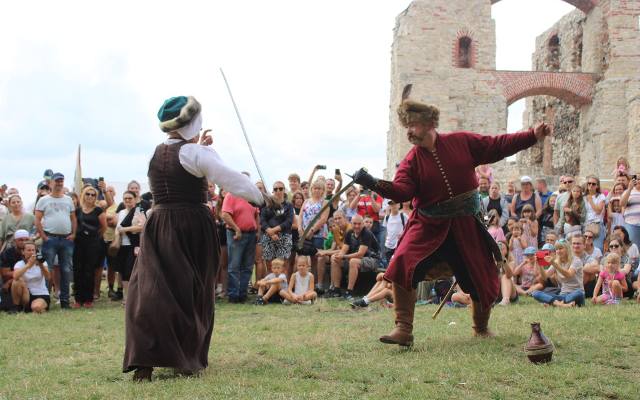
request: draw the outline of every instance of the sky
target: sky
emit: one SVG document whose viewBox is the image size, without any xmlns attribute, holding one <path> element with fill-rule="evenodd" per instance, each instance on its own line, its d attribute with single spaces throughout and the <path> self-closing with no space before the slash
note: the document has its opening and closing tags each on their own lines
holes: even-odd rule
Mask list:
<svg viewBox="0 0 640 400">
<path fill-rule="evenodd" d="M 224 69 L 261 169 L 268 185 L 297 171 L 305 181 L 314 165 L 325 164 L 331 175 L 336 167 L 347 173 L 363 166 L 380 176 L 385 165 L 389 113 L 390 59 L 395 17 L 408 6 L 410 0 L 330 0 L 310 2 L 305 0 L 165 1 L 23 1 L 3 3 L 3 21 L 0 28 L 0 138 L 3 145 L 0 184 L 18 187 L 22 193 L 32 193 L 45 168 L 63 172 L 71 186 L 78 144 L 82 144 L 82 165 L 84 177 L 104 176 L 107 182 L 126 182 L 133 178 L 146 183 L 147 164 L 155 146 L 166 138 L 158 128 L 156 113 L 163 100 L 174 95 L 194 95 L 203 105 L 204 127 L 213 129 L 214 147 L 230 167 L 251 172 L 254 180 L 258 177 L 219 70 Z M 574 7 L 560 0 L 503 0 L 491 8 L 497 29 L 497 69 L 529 70 L 536 37 Z M 509 131 L 520 129 L 523 100 L 509 108 Z"/>
</svg>

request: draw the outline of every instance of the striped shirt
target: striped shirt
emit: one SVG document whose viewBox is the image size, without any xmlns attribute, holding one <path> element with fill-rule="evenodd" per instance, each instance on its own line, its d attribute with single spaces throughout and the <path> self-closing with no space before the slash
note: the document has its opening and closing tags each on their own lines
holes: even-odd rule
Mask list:
<svg viewBox="0 0 640 400">
<path fill-rule="evenodd" d="M 634 188 L 630 191 L 630 195 L 624 212 L 624 217 L 625 223 L 633 225 L 640 225 L 640 192 Z"/>
</svg>

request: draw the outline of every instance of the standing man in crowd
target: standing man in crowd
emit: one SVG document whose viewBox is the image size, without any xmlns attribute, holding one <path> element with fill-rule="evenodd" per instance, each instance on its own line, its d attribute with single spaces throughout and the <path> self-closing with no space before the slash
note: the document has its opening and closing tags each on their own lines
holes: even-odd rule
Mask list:
<svg viewBox="0 0 640 400">
<path fill-rule="evenodd" d="M 221 217 L 227 227 L 228 265 L 228 297 L 230 303 L 244 303 L 247 298 L 247 290 L 255 262 L 257 235 L 259 228 L 259 211 L 246 200 L 230 193 L 225 196 L 222 208 Z"/>
<path fill-rule="evenodd" d="M 299 175 L 295 173 L 291 173 L 288 177 L 289 188 L 289 192 L 287 194 L 288 200 L 293 203 L 293 194 L 298 191 L 302 190 L 300 186 L 300 177 Z"/>
<path fill-rule="evenodd" d="M 60 275 L 59 282 L 55 282 L 56 290 L 60 291 L 60 304 L 62 309 L 70 309 L 69 296 L 69 278 L 71 273 L 75 239 L 77 228 L 77 223 L 74 205 L 72 199 L 64 194 L 64 175 L 58 171 L 52 175 L 52 190 L 50 194 L 43 197 L 37 202 L 35 212 L 35 224 L 38 232 L 43 241 L 42 251 L 50 270 L 53 270 L 56 256 L 57 256 L 60 269 Z"/>
<path fill-rule="evenodd" d="M 564 212 L 564 209 L 571 195 L 571 190 L 575 183 L 575 178 L 571 175 L 563 175 L 560 179 L 560 185 L 566 190 L 557 197 L 554 209 L 553 218 L 554 225 L 557 232 L 562 232 L 562 227 L 558 225 L 561 216 Z"/>
<path fill-rule="evenodd" d="M 407 138 L 413 147 L 401 162 L 393 182 L 376 179 L 362 168 L 354 174 L 354 181 L 396 202 L 413 201 L 415 208 L 384 276 L 392 285 L 395 313 L 395 328 L 379 340 L 385 343 L 409 346 L 413 344 L 413 324 L 417 284 L 427 277 L 434 278 L 454 274 L 461 289 L 472 297 L 472 316 L 475 335 L 484 337 L 493 336 L 488 327 L 491 308 L 499 293 L 500 284 L 496 262 L 502 259 L 499 249 L 479 218 L 480 204 L 475 167 L 482 164 L 490 164 L 529 147 L 550 134 L 551 130 L 543 123 L 525 132 L 493 136 L 464 132 L 441 134 L 436 130 L 439 120 L 439 110 L 433 106 L 404 99 L 398 110 L 400 121 L 407 129 Z"/>
<path fill-rule="evenodd" d="M 539 177 L 535 179 L 536 187 L 536 191 L 539 196 L 541 200 L 542 208 L 546 205 L 548 198 L 554 193 L 548 190 L 548 186 L 545 178 Z"/>
<path fill-rule="evenodd" d="M 489 190 L 490 186 L 489 179 L 482 176 L 478 178 L 478 191 L 482 200 L 489 196 Z"/>
</svg>

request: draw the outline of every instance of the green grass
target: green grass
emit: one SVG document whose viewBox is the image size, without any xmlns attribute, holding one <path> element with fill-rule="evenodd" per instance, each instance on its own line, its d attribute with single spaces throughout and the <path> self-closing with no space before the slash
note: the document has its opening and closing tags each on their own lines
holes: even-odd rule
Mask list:
<svg viewBox="0 0 640 400">
<path fill-rule="evenodd" d="M 527 298 L 522 304 L 494 310 L 490 325 L 498 337 L 486 340 L 471 338 L 469 309 L 444 309 L 436 321 L 430 319 L 436 306 L 418 306 L 416 312 L 416 343 L 411 350 L 380 344 L 376 337 L 387 332 L 392 324 L 392 311 L 375 306 L 369 310 L 352 311 L 346 302 L 320 300 L 315 306 L 265 306 L 218 304 L 216 326 L 209 356 L 210 366 L 200 378 L 175 378 L 169 369 L 156 369 L 154 383 L 132 384 L 130 374 L 121 374 L 124 335 L 123 308 L 102 300 L 93 311 L 77 310 L 61 312 L 56 305 L 47 315 L 0 315 L 0 399 L 49 398 L 80 399 L 173 398 L 260 399 L 450 399 L 640 399 L 640 305 L 628 302 L 616 307 L 587 307 L 580 309 L 545 309 Z M 540 321 L 544 332 L 556 345 L 553 362 L 544 366 L 528 363 L 523 351 L 533 321 Z"/>
</svg>

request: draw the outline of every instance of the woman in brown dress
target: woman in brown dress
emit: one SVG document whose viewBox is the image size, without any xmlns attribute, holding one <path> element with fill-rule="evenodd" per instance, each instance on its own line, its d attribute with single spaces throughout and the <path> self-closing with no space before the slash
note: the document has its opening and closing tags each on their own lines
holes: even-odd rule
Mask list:
<svg viewBox="0 0 640 400">
<path fill-rule="evenodd" d="M 201 124 L 200 105 L 193 97 L 172 97 L 164 102 L 158 113 L 161 130 L 168 134 L 168 139 L 157 147 L 149 165 L 148 176 L 154 204 L 140 238 L 140 250 L 129 284 L 129 294 L 126 304 L 126 338 L 123 372 L 135 371 L 133 379 L 137 381 L 150 380 L 154 366 L 172 368 L 178 373 L 188 375 L 196 374 L 208 366 L 208 354 L 214 319 L 214 291 L 219 253 L 218 238 L 212 214 L 206 205 L 207 179 L 223 187 L 228 191 L 258 205 L 264 202 L 263 195 L 245 176 L 226 167 L 210 145 L 212 141 L 206 130 L 200 139 Z"/>
</svg>

